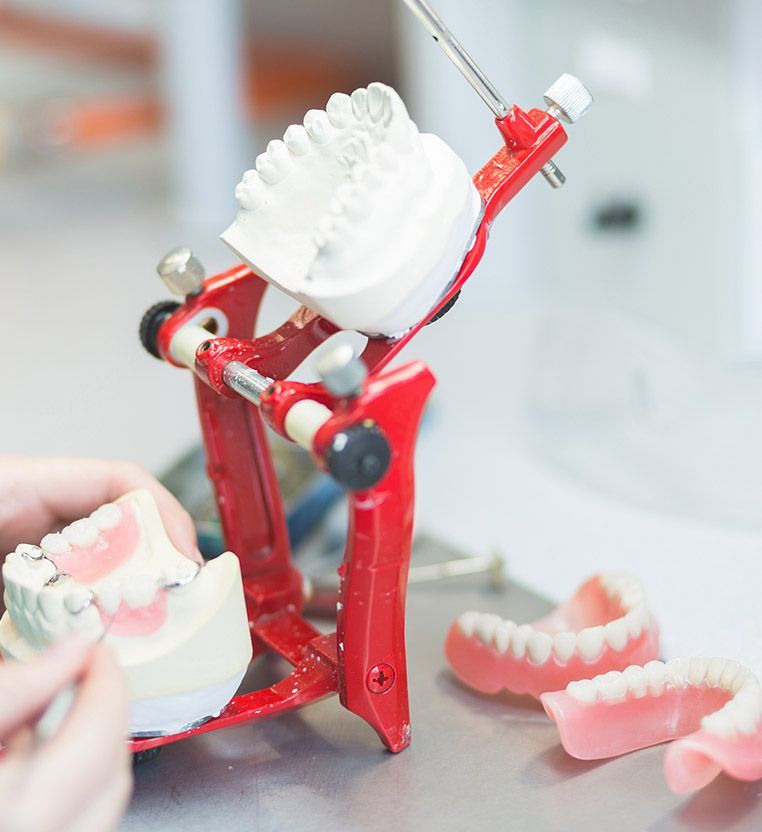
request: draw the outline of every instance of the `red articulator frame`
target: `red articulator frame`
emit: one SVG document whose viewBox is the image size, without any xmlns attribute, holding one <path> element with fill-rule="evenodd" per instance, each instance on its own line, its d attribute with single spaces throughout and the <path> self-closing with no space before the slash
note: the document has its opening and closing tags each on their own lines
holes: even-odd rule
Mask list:
<svg viewBox="0 0 762 832">
<path fill-rule="evenodd" d="M 485 213 L 456 279 L 431 314 L 398 340 L 370 339 L 362 355 L 370 373 L 364 391 L 353 400 L 335 399 L 320 385 L 284 381 L 313 350 L 337 331 L 333 324 L 303 306 L 274 332 L 252 339 L 267 283 L 243 265 L 205 280 L 202 292 L 190 298 L 162 324 L 157 343 L 163 358 L 170 362 L 169 345 L 176 331 L 191 320 L 197 322 L 205 309 L 221 310 L 230 322 L 227 336 L 207 341 L 197 353 L 195 386 L 207 458 L 226 544 L 240 559 L 255 657 L 268 650 L 278 654 L 295 667 L 291 674 L 274 686 L 235 697 L 219 716 L 185 733 L 132 741 L 133 750 L 142 751 L 197 734 L 272 717 L 338 692 L 342 705 L 371 724 L 389 751 L 397 752 L 408 746 L 411 737 L 404 633 L 406 589 L 413 528 L 415 443 L 422 412 L 436 379 L 425 365 L 416 361 L 392 370 L 384 369 L 409 340 L 458 293 L 482 257 L 491 224 L 503 207 L 565 143 L 567 135 L 557 120 L 540 109 L 526 113 L 514 106 L 506 118 L 496 123 L 506 143 L 473 178 L 485 204 Z M 323 636 L 299 614 L 304 605 L 302 576 L 292 564 L 282 503 L 262 420 L 288 439 L 283 423 L 289 407 L 306 398 L 326 404 L 334 413 L 316 434 L 312 450 L 317 466 L 325 467 L 325 451 L 337 431 L 371 420 L 385 434 L 392 451 L 388 473 L 367 491 L 349 492 L 349 527 L 337 601 L 337 632 Z M 262 411 L 230 390 L 222 381 L 222 368 L 234 359 L 277 381 L 262 397 Z"/>
</svg>

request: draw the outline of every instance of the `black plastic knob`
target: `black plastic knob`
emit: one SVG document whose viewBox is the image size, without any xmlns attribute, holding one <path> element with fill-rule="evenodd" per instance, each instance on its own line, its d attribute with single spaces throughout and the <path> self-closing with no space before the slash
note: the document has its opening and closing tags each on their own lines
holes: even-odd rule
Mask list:
<svg viewBox="0 0 762 832">
<path fill-rule="evenodd" d="M 158 348 L 158 336 L 159 330 L 164 321 L 179 308 L 180 304 L 175 301 L 165 300 L 157 303 L 150 307 L 142 317 L 139 328 L 140 341 L 147 352 L 157 359 L 162 359 Z"/>
<path fill-rule="evenodd" d="M 391 460 L 391 450 L 388 442 L 382 431 L 373 422 L 354 426 L 338 432 L 333 438 L 326 455 L 326 463 L 329 471 L 340 484 L 350 491 L 365 490 L 377 484 L 387 473 Z"/>
</svg>

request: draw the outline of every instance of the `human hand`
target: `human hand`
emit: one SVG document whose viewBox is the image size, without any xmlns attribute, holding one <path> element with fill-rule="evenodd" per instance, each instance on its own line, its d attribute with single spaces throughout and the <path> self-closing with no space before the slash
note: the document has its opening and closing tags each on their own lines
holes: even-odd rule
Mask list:
<svg viewBox="0 0 762 832">
<path fill-rule="evenodd" d="M 170 538 L 177 549 L 190 558 L 202 560 L 197 550 L 195 529 L 191 517 L 170 492 L 143 468 L 130 462 L 79 458 L 30 458 L 0 455 L 0 551 L 6 553 L 22 542 L 36 543 L 47 533 L 87 515 L 103 503 L 109 502 L 134 489 L 145 488 L 153 494 Z"/>
<path fill-rule="evenodd" d="M 60 642 L 28 663 L 12 662 L 0 663 L 0 739 L 5 747 L 0 762 L 0 832 L 105 832 L 116 828 L 130 797 L 132 782 L 130 753 L 125 739 L 128 710 L 128 694 L 120 669 L 109 647 L 101 643 L 95 647 L 76 641 Z M 49 740 L 39 744 L 34 735 L 34 723 L 59 692 L 78 682 L 72 706 L 59 729 Z"/>
</svg>

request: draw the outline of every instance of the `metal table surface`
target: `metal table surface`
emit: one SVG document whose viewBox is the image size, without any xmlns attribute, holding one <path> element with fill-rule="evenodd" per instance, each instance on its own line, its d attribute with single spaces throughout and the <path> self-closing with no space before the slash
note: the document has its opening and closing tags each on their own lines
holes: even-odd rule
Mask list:
<svg viewBox="0 0 762 832">
<path fill-rule="evenodd" d="M 490 590 L 479 576 L 410 587 L 407 627 L 413 730 L 413 745 L 397 756 L 384 751 L 370 727 L 341 708 L 335 696 L 295 713 L 268 722 L 210 733 L 166 747 L 159 756 L 136 769 L 134 797 L 121 827 L 124 832 L 141 830 L 251 832 L 255 830 L 438 830 L 488 829 L 545 832 L 576 830 L 762 830 L 762 783 L 744 784 L 722 777 L 691 798 L 677 797 L 667 790 L 662 773 L 663 746 L 604 762 L 579 762 L 567 756 L 559 744 L 556 729 L 538 705 L 509 695 L 487 697 L 470 692 L 451 675 L 443 655 L 443 641 L 450 623 L 462 611 L 473 608 L 531 621 L 552 605 L 520 586 L 509 584 L 501 593 Z M 247 679 L 253 689 L 283 677 L 288 667 L 278 659 L 264 658 Z M 415 556 L 416 562 L 444 560 L 454 554 L 429 542 Z"/>
</svg>

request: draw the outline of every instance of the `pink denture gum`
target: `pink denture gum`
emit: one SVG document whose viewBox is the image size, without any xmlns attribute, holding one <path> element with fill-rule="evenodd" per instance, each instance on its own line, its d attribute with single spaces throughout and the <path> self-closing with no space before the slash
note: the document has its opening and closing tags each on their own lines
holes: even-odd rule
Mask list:
<svg viewBox="0 0 762 832">
<path fill-rule="evenodd" d="M 646 606 L 644 594 L 638 581 L 626 573 L 604 573 L 596 576 L 584 583 L 570 599 L 543 618 L 531 624 L 519 624 L 490 613 L 466 612 L 453 623 L 446 639 L 446 654 L 452 670 L 467 685 L 483 693 L 496 693 L 504 689 L 517 694 L 529 694 L 538 699 L 542 693 L 565 687 L 569 682 L 653 659 L 659 655 L 659 631 Z"/>
<path fill-rule="evenodd" d="M 609 758 L 653 745 L 674 740 L 667 748 L 664 764 L 666 782 L 675 793 L 686 794 L 702 788 L 723 772 L 737 779 L 750 781 L 762 778 L 762 690 L 756 678 L 734 660 L 694 658 L 675 658 L 669 662 L 651 661 L 642 667 L 630 666 L 623 672 L 610 672 L 591 679 L 573 682 L 563 690 L 543 694 L 541 700 L 546 712 L 557 723 L 563 747 L 571 756 L 585 760 Z"/>
</svg>

